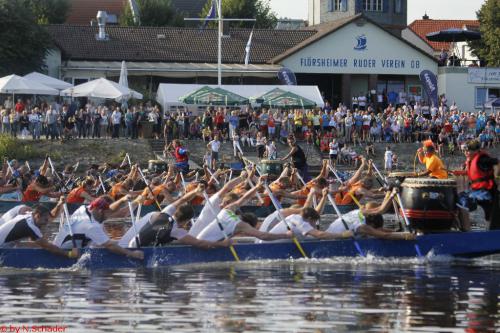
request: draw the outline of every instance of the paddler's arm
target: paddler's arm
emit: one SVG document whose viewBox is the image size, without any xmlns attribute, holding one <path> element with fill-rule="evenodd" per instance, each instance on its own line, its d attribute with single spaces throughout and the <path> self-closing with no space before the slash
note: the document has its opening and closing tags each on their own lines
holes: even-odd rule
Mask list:
<svg viewBox="0 0 500 333">
<path fill-rule="evenodd" d="M 42 248 L 54 254 L 69 258 L 77 258 L 79 255 L 79 250 L 76 248 L 74 248 L 70 251 L 64 250 L 49 242 L 45 239 L 44 238 L 40 238 L 36 240 L 33 242 Z"/>
<path fill-rule="evenodd" d="M 356 232 L 362 235 L 371 236 L 377 238 L 391 240 L 413 240 L 416 238 L 415 234 L 407 232 L 391 232 L 386 230 L 380 229 L 376 229 L 368 225 L 364 224 L 357 228 Z"/>
<path fill-rule="evenodd" d="M 40 168 L 39 171 L 40 171 L 40 175 L 46 176 L 46 172 L 47 172 L 49 166 L 48 157 L 49 156 L 47 156 L 44 161 L 44 162 Z"/>
<path fill-rule="evenodd" d="M 309 231 L 306 235 L 311 236 L 317 239 L 324 240 L 332 240 L 337 239 L 348 238 L 353 237 L 353 233 L 350 231 L 345 231 L 341 233 L 331 233 L 326 231 L 322 231 L 315 229 L 313 229 Z"/>
<path fill-rule="evenodd" d="M 181 197 L 172 203 L 171 205 L 175 205 L 173 206 L 178 207 L 192 200 L 196 197 L 202 195 L 202 194 L 205 189 L 204 185 L 200 184 L 192 191 L 187 193 L 186 193 Z"/>
<path fill-rule="evenodd" d="M 420 147 L 417 151 L 417 155 L 420 162 L 420 163 L 424 164 L 424 159 L 425 155 L 424 155 L 422 147 L 421 149 Z"/>
<path fill-rule="evenodd" d="M 185 245 L 189 245 L 200 248 L 205 249 L 210 249 L 222 247 L 226 247 L 230 246 L 233 242 L 229 239 L 226 239 L 222 241 L 218 241 L 214 242 L 203 240 L 198 239 L 190 235 L 186 235 L 185 237 L 181 238 L 178 242 Z"/>
<path fill-rule="evenodd" d="M 55 207 L 51 210 L 50 214 L 52 218 L 56 218 L 61 213 L 63 206 L 63 205 L 65 202 L 65 197 L 61 195 Z"/>
<path fill-rule="evenodd" d="M 396 195 L 398 189 L 394 188 L 391 193 L 387 192 L 383 201 L 381 205 L 377 207 L 373 208 L 368 208 L 362 207 L 361 209 L 361 213 L 366 216 L 369 215 L 380 215 L 386 212 L 392 205 L 392 201 Z"/>
<path fill-rule="evenodd" d="M 288 159 L 298 150 L 296 146 L 295 145 L 285 157 L 281 158 L 281 161 L 286 161 Z"/>
<path fill-rule="evenodd" d="M 288 239 L 292 238 L 292 233 L 288 232 L 283 234 L 276 234 L 265 232 L 260 231 L 250 226 L 249 224 L 242 222 L 243 223 L 238 223 L 235 229 L 234 234 L 243 234 L 249 237 L 254 237 L 266 241 L 271 241 L 284 239 Z"/>
<path fill-rule="evenodd" d="M 366 158 L 362 156 L 361 157 L 361 164 L 360 166 L 354 175 L 346 182 L 346 186 L 350 186 L 355 183 L 361 178 L 363 171 L 367 164 Z"/>
<path fill-rule="evenodd" d="M 85 191 L 83 191 L 80 195 L 81 197 L 90 202 L 91 201 L 95 199 L 95 197 L 93 197 L 88 193 Z"/>
<path fill-rule="evenodd" d="M 243 205 L 253 197 L 262 186 L 262 180 L 266 178 L 264 177 L 260 177 L 257 184 L 253 188 L 248 191 L 238 200 L 225 207 L 226 208 L 230 210 L 235 210 L 239 207 Z"/>
<path fill-rule="evenodd" d="M 102 245 L 103 247 L 112 252 L 117 254 L 122 255 L 140 260 L 144 260 L 144 254 L 143 252 L 138 250 L 132 251 L 121 247 L 114 241 L 110 240 L 103 244 Z"/>
<path fill-rule="evenodd" d="M 321 215 L 323 212 L 325 205 L 327 201 L 329 191 L 328 188 L 324 188 L 322 191 L 322 196 L 319 202 L 315 208 L 314 209 Z"/>
<path fill-rule="evenodd" d="M 328 164 L 329 162 L 330 161 L 325 159 L 325 160 L 322 161 L 322 168 L 320 172 L 317 177 L 316 177 L 312 180 L 317 180 L 321 178 L 326 178 L 328 177 L 329 169 Z"/>
<path fill-rule="evenodd" d="M 425 170 L 427 171 L 421 172 L 416 174 L 416 177 L 424 177 L 430 174 L 432 172 L 429 170 Z"/>
<path fill-rule="evenodd" d="M 243 170 L 241 175 L 232 179 L 225 184 L 219 192 L 219 196 L 222 197 L 229 192 L 236 186 L 242 182 L 246 177 L 246 175 Z"/>
</svg>

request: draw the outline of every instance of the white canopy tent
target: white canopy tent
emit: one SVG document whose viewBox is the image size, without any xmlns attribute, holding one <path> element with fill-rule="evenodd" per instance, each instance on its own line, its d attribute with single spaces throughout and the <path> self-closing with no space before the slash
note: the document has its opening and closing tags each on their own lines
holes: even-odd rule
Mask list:
<svg viewBox="0 0 500 333">
<path fill-rule="evenodd" d="M 38 82 L 26 79 L 15 74 L 0 78 L 0 93 L 16 95 L 14 94 L 44 95 L 59 95 L 59 91 L 56 89 L 47 86 Z"/>
<path fill-rule="evenodd" d="M 320 92 L 317 86 L 302 86 L 280 85 L 222 85 L 221 88 L 250 99 L 258 97 L 276 88 L 279 88 L 285 91 L 294 93 L 315 102 L 319 108 L 324 106 L 324 102 Z M 187 106 L 179 101 L 179 98 L 207 85 L 192 84 L 160 84 L 158 89 L 156 98 L 157 102 L 161 104 L 164 110 L 167 111 L 171 109 L 171 107 L 183 107 L 187 108 Z M 215 88 L 218 85 L 208 85 Z M 197 109 L 195 105 L 193 109 Z"/>
<path fill-rule="evenodd" d="M 142 99 L 143 95 L 135 91 L 126 87 L 122 86 L 115 82 L 108 80 L 104 78 L 98 78 L 100 79 L 93 80 L 74 87 L 63 90 L 61 93 L 62 96 L 77 97 L 84 97 L 108 99 L 114 99 L 129 98 Z"/>
<path fill-rule="evenodd" d="M 24 78 L 33 81 L 40 83 L 52 88 L 59 90 L 63 90 L 72 87 L 73 85 L 69 83 L 52 77 L 41 73 L 36 72 L 32 72 L 32 73 L 25 75 Z"/>
</svg>

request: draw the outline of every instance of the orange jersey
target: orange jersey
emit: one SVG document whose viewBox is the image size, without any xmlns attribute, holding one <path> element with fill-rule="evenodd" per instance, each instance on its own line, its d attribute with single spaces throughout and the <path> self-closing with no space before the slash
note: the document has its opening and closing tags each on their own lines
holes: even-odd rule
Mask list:
<svg viewBox="0 0 500 333">
<path fill-rule="evenodd" d="M 41 199 L 39 198 L 43 195 L 41 193 L 33 189 L 33 184 L 29 184 L 27 188 L 23 194 L 22 202 L 37 202 Z"/>
<path fill-rule="evenodd" d="M 148 199 L 144 200 L 144 201 L 143 205 L 147 206 L 152 205 L 155 203 L 155 197 L 159 203 L 164 200 L 160 194 L 166 189 L 166 185 L 162 184 L 153 188 L 153 198 L 151 198 L 150 192 L 148 187 L 146 187 L 140 195 Z"/>
<path fill-rule="evenodd" d="M 113 186 L 112 187 L 110 191 L 110 195 L 113 199 L 114 200 L 118 200 L 124 195 L 120 193 L 123 189 L 123 187 L 122 183 L 118 183 Z"/>
<path fill-rule="evenodd" d="M 354 202 L 350 194 L 348 193 L 350 193 L 356 197 L 356 199 L 360 200 L 362 196 L 356 195 L 355 196 L 355 192 L 359 189 L 362 188 L 362 184 L 358 182 L 351 186 L 349 191 L 341 193 L 337 193 L 335 196 L 335 200 L 336 204 L 343 205 L 352 205 Z"/>
<path fill-rule="evenodd" d="M 85 199 L 80 195 L 85 192 L 85 190 L 83 186 L 81 186 L 74 189 L 68 194 L 66 202 L 72 204 L 70 203 L 75 203 L 80 204 L 84 203 Z"/>
<path fill-rule="evenodd" d="M 270 190 L 274 193 L 276 191 L 282 190 L 286 189 L 286 186 L 285 186 L 280 183 L 273 183 L 269 185 Z M 267 195 L 263 196 L 262 195 L 263 201 L 264 201 L 263 206 L 271 206 L 272 204 L 271 198 Z M 275 198 L 279 201 L 281 201 L 281 196 L 277 195 L 275 195 Z"/>
</svg>

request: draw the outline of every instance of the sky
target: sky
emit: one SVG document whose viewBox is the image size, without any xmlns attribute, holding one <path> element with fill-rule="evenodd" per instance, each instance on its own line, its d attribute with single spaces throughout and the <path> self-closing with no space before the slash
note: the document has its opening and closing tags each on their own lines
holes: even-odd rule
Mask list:
<svg viewBox="0 0 500 333">
<path fill-rule="evenodd" d="M 420 19 L 427 12 L 431 19 L 476 19 L 476 12 L 484 2 L 484 0 L 408 0 L 408 24 L 412 22 L 416 19 Z M 308 13 L 308 0 L 270 0 L 271 8 L 277 13 L 279 17 L 298 18 L 306 20 Z"/>
</svg>

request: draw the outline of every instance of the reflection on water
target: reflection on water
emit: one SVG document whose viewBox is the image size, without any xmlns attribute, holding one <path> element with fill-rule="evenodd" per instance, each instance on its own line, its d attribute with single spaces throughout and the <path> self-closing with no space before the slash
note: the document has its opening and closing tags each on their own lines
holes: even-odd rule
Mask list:
<svg viewBox="0 0 500 333">
<path fill-rule="evenodd" d="M 403 261 L 399 260 L 359 259 L 312 260 L 284 261 L 180 266 L 164 269 L 101 271 L 37 271 L 0 269 L 1 324 L 21 323 L 40 325 L 64 324 L 68 326 L 67 332 L 109 331 L 140 332 L 167 330 L 177 332 L 344 332 L 359 331 L 398 332 L 402 331 L 437 332 L 494 332 L 500 329 L 498 300 L 500 263 L 491 260 L 422 262 L 416 259 Z"/>
</svg>

